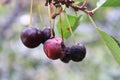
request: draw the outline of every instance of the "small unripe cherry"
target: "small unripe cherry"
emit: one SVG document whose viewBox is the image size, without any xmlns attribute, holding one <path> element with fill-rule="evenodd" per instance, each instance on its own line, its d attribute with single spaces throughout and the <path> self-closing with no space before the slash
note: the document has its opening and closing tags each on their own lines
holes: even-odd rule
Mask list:
<svg viewBox="0 0 120 80">
<path fill-rule="evenodd" d="M 55 38 L 57 37 L 50 39 L 48 39 L 44 44 L 44 51 L 48 58 L 55 60 L 56 59 L 60 58 L 62 55 L 62 39 L 60 38 Z"/>
<path fill-rule="evenodd" d="M 38 46 L 41 42 L 39 35 L 39 30 L 35 28 L 31 27 L 29 27 L 25 29 L 21 32 L 21 39 L 24 45 L 29 48 L 34 48 Z"/>
</svg>

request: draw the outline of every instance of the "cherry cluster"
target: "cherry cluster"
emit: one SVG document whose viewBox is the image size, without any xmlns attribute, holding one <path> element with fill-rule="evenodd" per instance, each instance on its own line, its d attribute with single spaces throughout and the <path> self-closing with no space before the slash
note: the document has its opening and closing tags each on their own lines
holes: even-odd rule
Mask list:
<svg viewBox="0 0 120 80">
<path fill-rule="evenodd" d="M 40 45 L 41 44 L 43 44 L 43 48 L 45 53 L 47 57 L 53 60 L 60 59 L 62 62 L 67 63 L 71 60 L 77 62 L 82 61 L 86 55 L 86 50 L 85 46 L 79 43 L 75 44 L 77 43 L 73 40 L 74 41 L 74 45 L 70 47 L 66 47 L 64 43 L 63 31 L 62 30 L 62 24 L 61 27 L 61 33 L 62 39 L 58 37 L 55 36 L 55 34 L 54 30 L 52 26 L 52 22 L 51 19 L 55 19 L 57 15 L 60 15 L 63 11 L 64 13 L 63 7 L 62 9 L 62 5 L 65 5 L 68 9 L 68 7 L 72 7 L 75 11 L 82 10 L 87 13 L 90 11 L 87 11 L 85 6 L 86 4 L 86 0 L 81 7 L 76 5 L 77 6 L 73 5 L 71 5 L 75 2 L 72 0 L 46 0 L 46 1 L 45 5 L 48 6 L 49 11 L 48 9 L 48 11 L 50 16 L 50 28 L 45 28 L 41 30 L 40 30 L 36 28 L 31 27 L 32 25 L 32 18 L 31 16 L 30 23 L 30 27 L 29 27 L 25 29 L 21 32 L 21 39 L 24 45 L 29 48 L 34 48 Z M 57 8 L 55 9 L 60 8 L 59 11 L 52 15 L 51 16 L 53 7 L 54 6 Z M 31 4 L 30 13 L 32 17 L 32 6 L 33 0 L 31 0 Z M 72 35 L 72 30 L 71 33 Z"/>
<path fill-rule="evenodd" d="M 29 27 L 25 29 L 21 32 L 21 39 L 24 45 L 29 48 L 34 48 L 38 46 L 39 46 L 42 42 L 44 51 L 48 58 L 52 59 L 53 60 L 60 59 L 62 62 L 67 63 L 71 60 L 76 62 L 81 61 L 83 60 L 86 54 L 86 47 L 85 49 L 84 45 L 80 44 L 75 45 L 71 47 L 66 47 L 64 44 L 63 40 L 61 38 L 57 37 L 55 37 L 55 34 L 53 29 L 52 32 L 53 37 L 51 37 L 51 29 L 49 28 L 44 28 L 43 30 L 39 30 L 35 28 L 31 27 Z"/>
</svg>

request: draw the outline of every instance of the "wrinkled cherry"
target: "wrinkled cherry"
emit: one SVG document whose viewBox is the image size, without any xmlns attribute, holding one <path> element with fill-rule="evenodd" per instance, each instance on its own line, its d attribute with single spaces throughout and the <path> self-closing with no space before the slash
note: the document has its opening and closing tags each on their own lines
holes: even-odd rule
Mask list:
<svg viewBox="0 0 120 80">
<path fill-rule="evenodd" d="M 44 44 L 44 52 L 46 53 L 47 57 L 54 60 L 60 58 L 62 55 L 62 39 L 60 38 L 55 38 L 57 37 L 50 39 L 48 39 Z"/>
<path fill-rule="evenodd" d="M 70 48 L 70 52 L 71 58 L 72 60 L 78 62 L 78 61 L 82 61 L 84 58 L 86 54 L 86 49 L 84 45 L 80 44 L 76 45 L 75 45 Z"/>
<path fill-rule="evenodd" d="M 25 29 L 21 32 L 21 39 L 24 45 L 29 48 L 34 48 L 38 46 L 41 42 L 39 35 L 39 30 L 35 28 L 30 27 Z"/>
</svg>

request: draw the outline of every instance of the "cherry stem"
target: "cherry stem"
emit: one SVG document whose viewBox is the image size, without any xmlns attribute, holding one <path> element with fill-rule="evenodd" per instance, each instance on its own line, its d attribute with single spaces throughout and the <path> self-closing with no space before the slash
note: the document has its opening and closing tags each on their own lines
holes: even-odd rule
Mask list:
<svg viewBox="0 0 120 80">
<path fill-rule="evenodd" d="M 66 14 L 66 13 L 63 14 L 65 15 L 68 25 L 69 25 L 70 33 L 71 33 L 74 44 L 75 45 L 77 45 L 76 40 L 75 42 L 75 37 L 72 30 L 70 22 L 67 15 Z"/>
<path fill-rule="evenodd" d="M 60 29 L 61 27 L 60 31 L 61 29 L 61 34 L 63 42 L 64 42 L 64 37 L 63 32 L 62 23 L 61 14 L 60 16 Z"/>
<path fill-rule="evenodd" d="M 45 26 L 43 23 L 42 18 L 40 14 L 40 9 L 41 11 L 40 7 L 42 6 L 39 6 L 40 0 L 38 0 L 38 2 L 37 9 L 40 21 L 42 27 L 44 28 Z"/>
<path fill-rule="evenodd" d="M 33 0 L 31 0 L 30 9 L 30 23 L 29 27 L 32 27 L 32 10 L 33 4 Z"/>
<path fill-rule="evenodd" d="M 53 29 L 52 25 L 51 12 L 51 3 L 48 3 L 48 12 L 50 24 L 50 28 L 51 38 L 53 38 Z"/>
</svg>

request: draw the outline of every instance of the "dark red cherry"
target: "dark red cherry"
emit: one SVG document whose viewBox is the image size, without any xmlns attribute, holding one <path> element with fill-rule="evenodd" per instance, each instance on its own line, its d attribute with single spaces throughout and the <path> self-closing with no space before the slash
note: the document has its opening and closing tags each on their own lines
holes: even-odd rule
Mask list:
<svg viewBox="0 0 120 80">
<path fill-rule="evenodd" d="M 45 28 L 41 31 L 41 35 L 43 35 L 42 42 L 43 43 L 47 40 L 51 38 L 51 33 L 50 28 Z M 53 31 L 53 38 L 55 36 L 54 29 Z"/>
<path fill-rule="evenodd" d="M 80 44 L 76 45 L 75 45 L 70 48 L 70 52 L 71 58 L 72 60 L 78 62 L 78 61 L 82 61 L 86 55 L 86 49 L 84 45 Z"/>
<path fill-rule="evenodd" d="M 62 55 L 62 39 L 60 38 L 55 38 L 57 37 L 50 39 L 48 39 L 44 44 L 44 52 L 46 53 L 47 57 L 54 60 L 60 58 Z"/>
<path fill-rule="evenodd" d="M 29 48 L 34 48 L 38 46 L 41 42 L 39 35 L 40 31 L 38 29 L 31 27 L 24 29 L 21 33 L 21 39 L 24 45 Z"/>
</svg>

